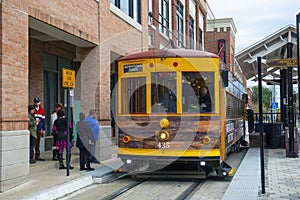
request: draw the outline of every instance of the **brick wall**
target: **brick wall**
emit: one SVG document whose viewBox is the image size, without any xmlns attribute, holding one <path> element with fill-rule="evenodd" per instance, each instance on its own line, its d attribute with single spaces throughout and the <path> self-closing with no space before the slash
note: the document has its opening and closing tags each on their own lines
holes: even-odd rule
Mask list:
<svg viewBox="0 0 300 200">
<path fill-rule="evenodd" d="M 206 20 L 207 11 L 203 8 L 206 7 L 206 2 L 201 1 L 201 2 L 196 0 L 195 3 L 196 9 L 195 7 L 196 11 L 194 22 L 195 35 L 196 45 L 195 44 L 196 49 L 200 49 L 199 44 L 200 39 L 199 38 L 200 33 L 199 32 L 199 13 L 203 13 L 202 14 Z M 171 5 L 170 20 L 170 29 L 172 33 L 175 37 L 174 37 L 170 35 L 170 36 L 175 44 L 177 44 L 177 38 L 176 40 L 177 34 L 176 14 L 177 8 L 177 0 L 173 0 L 169 1 Z M 184 8 L 184 22 L 185 28 L 184 26 L 185 36 L 185 46 L 186 48 L 190 48 L 190 44 L 189 23 L 190 14 L 189 5 L 190 7 L 189 2 L 191 0 L 184 0 L 185 3 Z M 154 41 L 153 47 L 155 48 L 159 48 L 160 47 L 160 43 L 164 44 L 168 44 L 169 42 L 170 41 L 160 34 L 159 29 L 159 23 L 155 20 L 153 20 L 153 24 L 156 28 L 154 31 L 154 29 L 150 31 L 150 34 L 153 35 Z M 152 13 L 154 18 L 158 20 L 159 20 L 159 1 L 156 1 L 152 0 Z M 167 48 L 171 48 L 170 44 Z M 204 22 L 205 24 L 205 19 Z"/>
<path fill-rule="evenodd" d="M 28 147 L 29 142 L 28 131 L 28 103 L 27 99 L 28 89 L 28 18 L 26 14 L 7 3 L 0 3 L 1 30 L 0 39 L 1 52 L 0 67 L 1 71 L 0 78 L 0 145 L 0 193 L 25 181 L 24 178 L 29 172 L 29 167 L 28 160 L 29 156 Z"/>
<path fill-rule="evenodd" d="M 23 95 L 28 93 L 28 20 L 27 15 L 20 11 L 15 9 L 10 5 L 4 4 L 0 4 L 1 12 L 1 46 L 1 59 L 0 63 L 1 73 L 0 80 L 1 84 L 0 99 L 0 130 L 22 130 L 27 129 L 27 118 L 28 109 L 27 106 L 27 95 Z"/>
<path fill-rule="evenodd" d="M 97 44 L 99 40 L 98 35 L 99 31 L 98 16 L 98 3 L 93 0 L 70 0 L 66 1 L 56 0 L 49 1 L 45 0 L 38 0 L 36 1 L 30 1 L 30 3 L 26 9 L 29 15 L 39 20 L 58 28 L 77 36 L 86 40 L 90 41 Z"/>
<path fill-rule="evenodd" d="M 226 43 L 226 62 L 228 65 L 228 66 L 234 63 L 235 45 L 235 39 L 232 37 L 231 32 L 229 27 L 225 28 L 220 28 L 219 32 L 215 27 L 215 31 L 213 32 L 206 32 L 205 35 L 205 50 L 213 53 L 218 54 L 218 40 L 221 39 L 225 39 Z"/>
<path fill-rule="evenodd" d="M 71 60 L 75 59 L 76 55 L 76 48 L 75 46 L 62 41 L 50 42 L 44 42 L 31 38 L 30 37 L 29 44 L 29 69 L 30 67 L 29 74 L 29 91 L 28 100 L 29 104 L 33 104 L 33 98 L 37 96 L 41 98 L 43 105 L 44 99 L 44 85 L 43 83 L 44 79 L 43 54 L 44 52 L 51 53 L 55 55 L 58 55 Z"/>
<path fill-rule="evenodd" d="M 29 75 L 29 88 L 28 103 L 30 104 L 34 104 L 33 100 L 36 96 L 40 97 L 42 102 L 44 102 L 44 98 L 43 100 L 44 94 L 44 89 L 43 78 L 44 80 L 43 71 L 43 46 L 43 42 L 34 39 L 30 39 L 29 46 L 29 68 L 30 66 Z"/>
<path fill-rule="evenodd" d="M 100 107 L 99 119 L 102 125 L 110 125 L 110 66 L 113 61 L 110 57 L 112 51 L 120 55 L 126 55 L 135 52 L 143 51 L 148 49 L 148 1 L 141 1 L 141 21 L 142 31 L 133 26 L 132 24 L 124 22 L 118 15 L 110 10 L 110 1 L 99 1 L 99 8 L 101 15 L 99 15 L 100 19 L 100 42 L 98 55 L 100 58 L 99 62 L 100 70 L 98 87 Z"/>
</svg>

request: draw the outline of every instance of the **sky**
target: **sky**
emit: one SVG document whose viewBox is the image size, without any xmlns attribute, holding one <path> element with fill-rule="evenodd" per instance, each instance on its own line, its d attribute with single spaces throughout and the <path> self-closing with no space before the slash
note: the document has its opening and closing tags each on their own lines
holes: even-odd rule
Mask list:
<svg viewBox="0 0 300 200">
<path fill-rule="evenodd" d="M 261 40 L 269 35 L 290 24 L 296 26 L 296 15 L 300 13 L 300 0 L 207 0 L 207 4 L 208 3 L 216 19 L 217 18 L 233 18 L 235 25 L 237 29 L 236 38 L 236 53 L 237 53 L 246 48 Z"/>
</svg>

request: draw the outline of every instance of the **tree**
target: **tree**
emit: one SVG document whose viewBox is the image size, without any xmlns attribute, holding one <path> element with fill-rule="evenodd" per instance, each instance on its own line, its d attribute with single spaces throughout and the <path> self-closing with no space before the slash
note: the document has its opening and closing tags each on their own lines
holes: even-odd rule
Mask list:
<svg viewBox="0 0 300 200">
<path fill-rule="evenodd" d="M 270 108 L 272 103 L 272 90 L 267 87 L 262 87 L 262 100 L 263 112 L 267 112 Z M 259 101 L 258 94 L 258 86 L 253 86 L 251 87 L 252 91 L 252 100 L 253 104 L 254 112 L 258 112 L 258 105 Z"/>
</svg>

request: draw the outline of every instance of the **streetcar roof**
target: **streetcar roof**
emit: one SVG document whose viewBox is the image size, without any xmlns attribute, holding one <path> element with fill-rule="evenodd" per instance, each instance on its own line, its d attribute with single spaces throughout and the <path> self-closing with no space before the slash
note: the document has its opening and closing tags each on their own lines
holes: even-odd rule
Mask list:
<svg viewBox="0 0 300 200">
<path fill-rule="evenodd" d="M 137 53 L 128 55 L 123 57 L 119 59 L 119 61 L 132 60 L 136 59 L 149 58 L 177 58 L 175 57 L 184 58 L 217 58 L 219 57 L 215 54 L 209 52 L 203 51 L 194 50 L 186 49 L 158 49 L 154 50 L 151 50 Z"/>
</svg>

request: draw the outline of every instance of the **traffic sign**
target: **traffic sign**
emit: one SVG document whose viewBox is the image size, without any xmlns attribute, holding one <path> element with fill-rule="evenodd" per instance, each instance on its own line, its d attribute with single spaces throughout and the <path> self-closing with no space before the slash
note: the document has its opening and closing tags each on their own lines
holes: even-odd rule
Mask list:
<svg viewBox="0 0 300 200">
<path fill-rule="evenodd" d="M 71 88 L 75 88 L 75 70 L 71 70 L 63 68 L 63 72 L 62 87 Z"/>
<path fill-rule="evenodd" d="M 273 108 L 277 109 L 278 107 L 278 102 L 272 102 L 272 108 Z"/>
<path fill-rule="evenodd" d="M 288 67 L 292 67 L 297 66 L 297 58 L 287 58 L 285 59 L 274 59 L 266 60 L 266 66 L 269 67 L 283 67 L 281 68 Z"/>
</svg>

